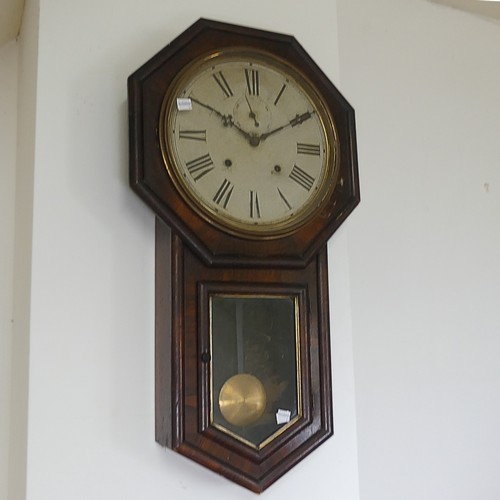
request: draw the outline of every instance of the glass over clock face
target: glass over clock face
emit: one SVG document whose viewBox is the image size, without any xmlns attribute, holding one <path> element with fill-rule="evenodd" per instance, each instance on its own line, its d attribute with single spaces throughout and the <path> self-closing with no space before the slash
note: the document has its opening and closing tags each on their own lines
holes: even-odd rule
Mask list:
<svg viewBox="0 0 500 500">
<path fill-rule="evenodd" d="M 335 127 L 318 93 L 304 76 L 285 62 L 265 52 L 234 49 L 215 53 L 195 61 L 182 71 L 165 97 L 160 118 L 160 139 L 165 165 L 183 198 L 202 216 L 225 231 L 248 237 L 271 237 L 288 234 L 308 221 L 319 212 L 333 189 L 337 172 L 338 143 Z"/>
</svg>

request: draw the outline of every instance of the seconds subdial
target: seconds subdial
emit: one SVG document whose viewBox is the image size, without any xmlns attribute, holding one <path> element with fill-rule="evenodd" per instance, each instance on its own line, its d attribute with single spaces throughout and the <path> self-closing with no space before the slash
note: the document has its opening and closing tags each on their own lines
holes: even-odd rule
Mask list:
<svg viewBox="0 0 500 500">
<path fill-rule="evenodd" d="M 257 135 L 259 136 L 269 130 L 271 122 L 271 112 L 267 103 L 257 96 L 249 95 L 245 95 L 236 102 L 233 111 L 234 121 L 238 126 L 252 135 Z"/>
</svg>

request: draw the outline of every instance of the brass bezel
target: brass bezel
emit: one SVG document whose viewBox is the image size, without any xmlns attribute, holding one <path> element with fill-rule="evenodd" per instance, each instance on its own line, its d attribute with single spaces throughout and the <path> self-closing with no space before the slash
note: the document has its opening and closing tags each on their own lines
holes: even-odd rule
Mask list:
<svg viewBox="0 0 500 500">
<path fill-rule="evenodd" d="M 271 53 L 260 49 L 245 47 L 235 47 L 212 51 L 194 60 L 179 73 L 164 95 L 159 121 L 159 138 L 162 156 L 168 174 L 184 201 L 199 215 L 211 224 L 227 233 L 249 239 L 273 239 L 291 235 L 321 212 L 333 193 L 339 172 L 339 141 L 335 124 L 327 105 L 315 86 L 305 74 L 285 60 Z M 184 179 L 182 174 L 183 170 L 177 163 L 172 147 L 173 137 L 171 124 L 172 120 L 174 103 L 181 90 L 200 72 L 221 60 L 226 61 L 254 61 L 268 65 L 285 74 L 287 79 L 292 80 L 309 100 L 319 118 L 326 141 L 325 167 L 315 195 L 311 196 L 305 204 L 283 220 L 257 224 L 249 224 L 214 209 L 199 196 Z"/>
</svg>

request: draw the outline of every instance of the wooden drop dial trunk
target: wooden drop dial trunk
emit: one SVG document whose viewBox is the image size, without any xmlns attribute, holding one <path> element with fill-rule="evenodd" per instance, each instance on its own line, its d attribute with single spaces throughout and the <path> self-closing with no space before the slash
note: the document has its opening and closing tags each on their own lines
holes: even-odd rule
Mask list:
<svg viewBox="0 0 500 500">
<path fill-rule="evenodd" d="M 359 194 L 353 109 L 295 39 L 290 36 L 200 19 L 129 77 L 130 165 L 130 186 L 156 212 L 156 440 L 254 492 L 263 491 L 333 434 L 332 398 L 328 306 L 327 240 L 359 203 Z"/>
</svg>

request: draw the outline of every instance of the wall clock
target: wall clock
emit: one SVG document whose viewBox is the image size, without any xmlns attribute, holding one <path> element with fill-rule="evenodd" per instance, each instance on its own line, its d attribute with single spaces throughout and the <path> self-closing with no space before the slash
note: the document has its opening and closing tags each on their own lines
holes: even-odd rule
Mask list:
<svg viewBox="0 0 500 500">
<path fill-rule="evenodd" d="M 130 181 L 132 188 L 157 214 L 156 242 L 156 440 L 253 491 L 261 492 L 333 434 L 330 362 L 326 242 L 359 202 L 354 116 L 353 109 L 295 39 L 290 36 L 200 19 L 129 77 Z"/>
</svg>

